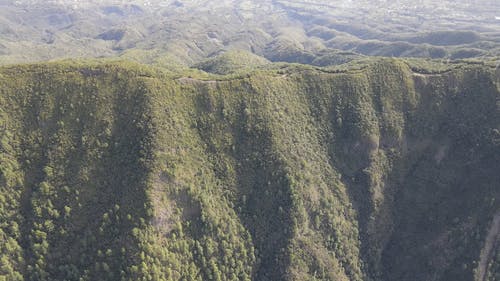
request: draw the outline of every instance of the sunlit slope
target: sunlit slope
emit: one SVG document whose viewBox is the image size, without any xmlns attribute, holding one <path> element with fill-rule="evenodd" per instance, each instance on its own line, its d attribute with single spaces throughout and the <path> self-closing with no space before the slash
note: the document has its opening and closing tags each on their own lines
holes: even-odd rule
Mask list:
<svg viewBox="0 0 500 281">
<path fill-rule="evenodd" d="M 5 67 L 0 70 L 0 220 L 0 276 L 10 280 L 471 280 L 480 275 L 495 281 L 498 276 L 498 243 L 488 243 L 499 207 L 500 114 L 499 71 L 484 65 L 456 65 L 440 71 L 415 72 L 402 60 L 376 60 L 361 69 L 335 73 L 303 66 L 256 71 L 243 75 L 211 80 L 177 76 L 130 63 L 55 63 Z"/>
</svg>

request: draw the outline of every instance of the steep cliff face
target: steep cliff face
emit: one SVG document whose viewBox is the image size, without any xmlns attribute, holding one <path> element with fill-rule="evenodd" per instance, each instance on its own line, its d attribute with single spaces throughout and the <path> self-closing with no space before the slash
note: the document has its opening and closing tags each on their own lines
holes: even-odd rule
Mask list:
<svg viewBox="0 0 500 281">
<path fill-rule="evenodd" d="M 403 60 L 379 60 L 362 69 L 333 73 L 302 67 L 260 71 L 216 81 L 174 77 L 136 65 L 116 64 L 47 64 L 5 67 L 0 70 L 0 219 L 1 255 L 0 276 L 10 280 L 416 280 L 497 280 L 499 264 L 498 221 L 500 206 L 499 171 L 500 149 L 499 71 L 484 65 L 461 65 L 439 73 L 414 73 Z"/>
</svg>

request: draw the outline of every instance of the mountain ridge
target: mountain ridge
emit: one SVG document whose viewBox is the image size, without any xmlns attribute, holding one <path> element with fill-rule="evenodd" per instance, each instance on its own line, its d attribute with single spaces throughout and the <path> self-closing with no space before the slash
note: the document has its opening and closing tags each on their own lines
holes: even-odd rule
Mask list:
<svg viewBox="0 0 500 281">
<path fill-rule="evenodd" d="M 60 62 L 2 67 L 0 71 L 1 189 L 1 236 L 9 242 L 2 249 L 0 274 L 11 280 L 79 280 L 350 280 L 473 280 L 490 224 L 499 208 L 498 176 L 495 164 L 499 159 L 499 70 L 493 65 L 463 63 L 431 66 L 416 62 L 393 59 L 376 59 L 363 65 L 340 71 L 296 65 L 273 65 L 232 76 L 212 76 L 199 72 L 177 73 L 126 62 Z M 499 249 L 496 245 L 485 271 L 486 280 L 496 280 Z"/>
</svg>

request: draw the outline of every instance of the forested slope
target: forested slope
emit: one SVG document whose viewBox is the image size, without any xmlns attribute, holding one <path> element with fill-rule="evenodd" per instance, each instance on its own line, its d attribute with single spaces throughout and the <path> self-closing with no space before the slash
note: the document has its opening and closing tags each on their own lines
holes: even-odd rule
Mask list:
<svg viewBox="0 0 500 281">
<path fill-rule="evenodd" d="M 401 60 L 379 59 L 362 68 L 335 72 L 303 66 L 287 66 L 250 71 L 245 74 L 199 79 L 127 63 L 51 63 L 2 67 L 0 73 L 0 277 L 6 280 L 475 280 L 498 280 L 499 246 L 494 220 L 500 209 L 499 169 L 500 153 L 500 72 L 487 65 L 457 65 L 441 71 L 424 71 Z"/>
</svg>

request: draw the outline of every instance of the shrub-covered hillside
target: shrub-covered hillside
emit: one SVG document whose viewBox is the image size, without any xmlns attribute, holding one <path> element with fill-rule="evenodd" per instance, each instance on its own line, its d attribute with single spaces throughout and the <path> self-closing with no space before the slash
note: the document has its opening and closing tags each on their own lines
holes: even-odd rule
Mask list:
<svg viewBox="0 0 500 281">
<path fill-rule="evenodd" d="M 500 71 L 486 65 L 458 65 L 433 72 L 400 60 L 382 59 L 355 70 L 331 72 L 304 66 L 271 67 L 237 76 L 199 79 L 125 63 L 52 63 L 2 67 L 0 71 L 0 280 L 395 280 L 499 280 L 500 260 L 500 173 Z"/>
</svg>

